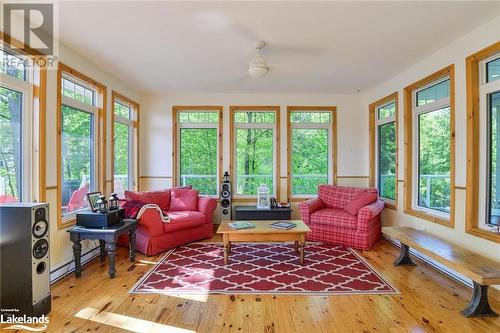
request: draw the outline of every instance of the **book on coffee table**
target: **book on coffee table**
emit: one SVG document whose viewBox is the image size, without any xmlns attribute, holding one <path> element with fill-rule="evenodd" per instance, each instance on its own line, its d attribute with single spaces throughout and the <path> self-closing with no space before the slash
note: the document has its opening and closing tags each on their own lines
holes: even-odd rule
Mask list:
<svg viewBox="0 0 500 333">
<path fill-rule="evenodd" d="M 291 229 L 297 226 L 295 223 L 284 221 L 278 221 L 269 225 L 272 228 L 280 229 L 284 229 L 286 230 Z"/>
<path fill-rule="evenodd" d="M 255 228 L 255 224 L 247 222 L 234 222 L 232 223 L 228 223 L 228 225 L 232 228 L 237 230 L 246 229 Z"/>
</svg>

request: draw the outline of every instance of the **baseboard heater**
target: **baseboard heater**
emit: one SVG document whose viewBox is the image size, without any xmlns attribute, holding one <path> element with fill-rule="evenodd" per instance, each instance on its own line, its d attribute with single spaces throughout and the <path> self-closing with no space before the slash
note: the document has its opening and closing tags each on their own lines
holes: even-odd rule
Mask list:
<svg viewBox="0 0 500 333">
<path fill-rule="evenodd" d="M 53 284 L 61 279 L 66 276 L 74 272 L 75 268 L 74 263 L 74 258 L 72 260 L 66 263 L 62 264 L 58 267 L 54 269 L 50 272 L 50 283 Z M 82 252 L 81 262 L 82 266 L 99 256 L 100 250 L 99 246 L 90 249 L 83 253 Z"/>
<path fill-rule="evenodd" d="M 470 288 L 473 288 L 472 280 L 458 273 L 439 263 L 419 252 L 415 250 L 410 247 L 410 254 L 444 274 Z M 402 244 L 398 241 L 388 237 L 384 235 L 385 239 L 400 249 Z"/>
</svg>

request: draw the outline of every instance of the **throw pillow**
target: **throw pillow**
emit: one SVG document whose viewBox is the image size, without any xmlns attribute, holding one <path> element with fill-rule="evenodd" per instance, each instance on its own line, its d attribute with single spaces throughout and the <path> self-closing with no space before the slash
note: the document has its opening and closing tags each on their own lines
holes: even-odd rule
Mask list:
<svg viewBox="0 0 500 333">
<path fill-rule="evenodd" d="M 160 190 L 156 191 L 147 191 L 139 192 L 129 191 L 125 191 L 125 197 L 127 201 L 141 201 L 145 203 L 151 204 L 155 204 L 163 211 L 167 211 L 170 209 L 171 195 L 170 190 Z"/>
<path fill-rule="evenodd" d="M 197 190 L 186 188 L 172 188 L 171 192 L 170 211 L 197 211 L 197 208 L 199 191 Z"/>
<path fill-rule="evenodd" d="M 370 204 L 377 200 L 378 197 L 377 194 L 372 193 L 362 192 L 357 195 L 351 200 L 349 201 L 344 209 L 347 212 L 352 215 L 357 215 L 358 211 L 365 206 Z"/>
</svg>

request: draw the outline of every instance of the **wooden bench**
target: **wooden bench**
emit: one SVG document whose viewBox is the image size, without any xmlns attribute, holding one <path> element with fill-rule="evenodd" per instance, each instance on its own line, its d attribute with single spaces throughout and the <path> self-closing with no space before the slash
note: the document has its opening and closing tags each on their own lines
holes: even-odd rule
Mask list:
<svg viewBox="0 0 500 333">
<path fill-rule="evenodd" d="M 473 281 L 473 292 L 471 300 L 467 306 L 461 313 L 466 317 L 472 317 L 476 316 L 485 317 L 490 317 L 499 316 L 491 309 L 488 299 L 487 293 L 489 285 L 500 284 L 500 262 L 487 258 L 476 253 L 455 245 L 453 245 L 428 233 L 407 227 L 384 227 L 381 232 L 386 236 L 401 241 L 401 253 L 394 263 L 395 266 L 408 265 L 415 265 L 410 256 L 409 251 L 410 246 L 423 254 L 444 265 L 469 278 Z"/>
</svg>

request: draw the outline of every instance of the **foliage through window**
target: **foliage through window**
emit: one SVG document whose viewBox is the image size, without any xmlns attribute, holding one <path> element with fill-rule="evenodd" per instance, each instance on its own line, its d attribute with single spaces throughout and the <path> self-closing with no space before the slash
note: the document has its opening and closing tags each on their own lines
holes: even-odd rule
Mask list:
<svg viewBox="0 0 500 333">
<path fill-rule="evenodd" d="M 75 99 L 83 103 L 91 105 L 95 105 L 94 96 L 94 91 L 83 86 L 67 78 L 62 78 L 62 87 L 64 96 Z"/>
<path fill-rule="evenodd" d="M 290 111 L 291 143 L 291 194 L 296 196 L 305 195 L 313 195 L 317 193 L 318 185 L 323 184 L 331 183 L 332 179 L 331 164 L 332 138 L 333 136 L 331 132 L 332 112 L 316 112 Z"/>
<path fill-rule="evenodd" d="M 8 88 L 0 87 L 0 197 L 4 196 L 4 200 L 10 198 L 11 200 L 22 201 L 23 199 L 22 183 L 23 179 L 22 175 L 23 153 L 22 141 L 23 125 L 22 112 L 23 114 L 22 97 L 22 93 Z"/>
<path fill-rule="evenodd" d="M 417 100 L 414 110 L 416 133 L 416 148 L 417 158 L 416 162 L 417 200 L 416 205 L 424 209 L 428 209 L 447 214 L 450 212 L 451 200 L 451 154 L 450 105 L 449 97 L 450 87 L 450 80 L 446 79 L 414 93 Z"/>
<path fill-rule="evenodd" d="M 94 164 L 95 160 L 94 135 L 94 115 L 70 106 L 62 105 L 62 127 L 62 171 L 61 175 L 62 179 L 62 214 L 88 207 L 88 203 L 85 199 L 86 192 L 93 192 L 95 189 L 95 169 Z"/>
<path fill-rule="evenodd" d="M 134 177 L 134 112 L 133 108 L 126 103 L 120 101 L 114 100 L 113 107 L 114 116 L 113 131 L 114 135 L 113 142 L 113 159 L 114 170 L 113 179 L 114 183 L 113 185 L 114 191 L 120 198 L 124 198 L 124 192 L 127 190 L 132 190 L 135 182 Z"/>
<path fill-rule="evenodd" d="M 98 151 L 98 111 L 96 100 L 97 89 L 65 73 L 61 78 L 61 112 L 60 116 L 61 136 L 61 175 L 60 201 L 61 207 L 61 214 L 65 217 L 73 216 L 74 212 L 89 207 L 86 197 L 86 193 L 96 191 L 98 187 L 97 155 Z"/>
<path fill-rule="evenodd" d="M 235 152 L 235 163 L 236 183 L 234 187 L 237 195 L 247 195 L 256 196 L 259 185 L 266 185 L 269 189 L 269 193 L 275 194 L 275 153 L 276 149 L 275 144 L 275 131 L 276 127 L 275 120 L 276 116 L 274 112 L 242 111 L 238 111 L 234 113 Z"/>
<path fill-rule="evenodd" d="M 217 195 L 218 191 L 218 159 L 219 112 L 215 111 L 182 111 L 177 113 L 178 121 L 178 146 L 180 158 L 179 159 L 179 174 L 181 186 L 191 185 L 202 194 L 207 195 Z"/>
<path fill-rule="evenodd" d="M 388 104 L 378 107 L 376 111 L 377 113 L 377 166 L 377 186 L 379 190 L 379 195 L 383 198 L 391 200 L 396 200 L 396 188 L 397 184 L 396 175 L 396 153 L 397 138 L 396 133 L 397 132 L 395 115 L 396 105 L 395 101 Z"/>
</svg>

